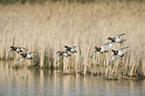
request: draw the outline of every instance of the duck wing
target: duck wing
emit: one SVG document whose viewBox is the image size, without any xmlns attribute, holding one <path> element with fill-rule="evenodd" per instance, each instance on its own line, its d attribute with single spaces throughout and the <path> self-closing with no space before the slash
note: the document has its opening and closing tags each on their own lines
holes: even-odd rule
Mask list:
<svg viewBox="0 0 145 96">
<path fill-rule="evenodd" d="M 68 50 L 64 50 L 64 53 L 68 53 L 69 51 Z M 55 54 L 58 54 L 58 50 L 57 53 Z"/>
<path fill-rule="evenodd" d="M 25 50 L 29 50 L 23 47 L 17 47 L 18 49 L 22 49 L 21 48 Z"/>
<path fill-rule="evenodd" d="M 111 59 L 112 60 L 110 60 L 108 65 L 113 61 L 116 56 L 117 55 L 113 55 Z"/>
<path fill-rule="evenodd" d="M 77 47 L 81 47 L 79 46 L 73 46 L 70 48 L 75 49 Z"/>
<path fill-rule="evenodd" d="M 25 57 L 21 57 L 19 61 L 17 66 L 19 66 L 19 65 L 22 61 L 24 58 Z"/>
<path fill-rule="evenodd" d="M 38 53 L 36 52 L 28 52 L 27 54 L 31 55 L 33 53 Z"/>
<path fill-rule="evenodd" d="M 124 33 L 122 34 L 120 34 L 115 37 L 120 37 L 126 34 Z"/>
<path fill-rule="evenodd" d="M 112 41 L 109 45 L 108 50 L 109 51 L 112 47 L 114 43 Z"/>
<path fill-rule="evenodd" d="M 56 54 L 57 54 L 61 51 L 57 51 Z"/>
<path fill-rule="evenodd" d="M 97 50 L 95 50 L 90 57 L 90 58 L 96 54 L 97 52 Z"/>
<path fill-rule="evenodd" d="M 111 42 L 107 43 L 102 46 L 105 46 L 111 43 Z"/>
<path fill-rule="evenodd" d="M 71 56 L 72 55 L 67 52 L 67 54 L 66 52 L 67 56 Z"/>
<path fill-rule="evenodd" d="M 68 57 L 72 55 L 66 52 L 63 54 L 63 56 L 68 58 Z"/>
<path fill-rule="evenodd" d="M 111 43 L 110 41 L 109 43 L 107 43 L 101 46 L 101 48 L 103 48 L 107 45 Z"/>
<path fill-rule="evenodd" d="M 126 39 L 122 39 L 122 41 L 126 41 Z"/>
<path fill-rule="evenodd" d="M 8 53 L 7 59 L 8 58 L 10 54 L 13 50 L 12 48 Z"/>
<path fill-rule="evenodd" d="M 74 49 L 73 48 L 70 52 L 74 54 L 75 53 L 76 53 L 78 52 Z"/>
<path fill-rule="evenodd" d="M 118 50 L 122 50 L 128 48 L 130 47 L 125 47 Z"/>
<path fill-rule="evenodd" d="M 59 54 L 56 60 L 56 65 L 61 57 L 62 58 L 61 54 L 60 56 Z"/>
</svg>

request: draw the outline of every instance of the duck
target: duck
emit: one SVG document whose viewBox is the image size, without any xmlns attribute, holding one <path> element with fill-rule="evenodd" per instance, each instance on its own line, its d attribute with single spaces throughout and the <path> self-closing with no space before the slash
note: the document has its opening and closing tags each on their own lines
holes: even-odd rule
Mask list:
<svg viewBox="0 0 145 96">
<path fill-rule="evenodd" d="M 80 47 L 78 46 L 74 46 L 70 47 L 67 45 L 64 46 L 66 52 L 70 52 L 74 54 L 74 53 L 78 53 L 77 52 L 75 49 L 76 47 Z"/>
<path fill-rule="evenodd" d="M 107 49 L 106 51 L 104 47 L 109 44 L 111 43 L 107 43 L 101 46 L 102 47 L 95 46 L 94 50 L 95 48 L 95 50 L 90 57 L 90 58 L 96 54 L 98 52 L 103 53 L 101 54 L 108 52 Z"/>
<path fill-rule="evenodd" d="M 38 52 L 33 52 L 23 53 L 23 52 L 19 54 L 22 56 L 19 61 L 18 63 L 18 67 L 19 66 L 21 62 L 22 62 L 24 58 L 32 60 L 33 59 L 31 54 L 33 53 L 37 53 Z"/>
<path fill-rule="evenodd" d="M 74 46 L 70 47 L 67 45 L 64 46 L 65 50 L 65 51 L 70 52 L 74 54 L 75 53 L 76 53 L 78 52 L 74 49 L 77 47 L 81 47 L 79 46 Z"/>
<path fill-rule="evenodd" d="M 112 61 L 113 61 L 116 56 L 118 56 L 122 58 L 123 57 L 125 56 L 123 55 L 127 53 L 124 53 L 121 51 L 130 47 L 125 47 L 123 48 L 122 48 L 118 50 L 116 50 L 112 49 L 112 51 L 114 54 L 109 62 L 108 66 Z"/>
<path fill-rule="evenodd" d="M 112 41 L 110 42 L 119 43 L 121 44 L 123 41 L 126 41 L 126 39 L 121 39 L 120 37 L 126 34 L 124 33 L 122 34 L 120 34 L 115 37 L 111 38 L 113 37 L 108 37 L 107 39 Z"/>
<path fill-rule="evenodd" d="M 19 52 L 23 52 L 22 49 L 27 50 L 29 50 L 23 47 L 18 47 L 10 46 L 10 50 L 9 50 L 7 58 L 8 56 L 9 58 L 10 53 L 13 51 L 17 52 L 19 55 Z"/>
<path fill-rule="evenodd" d="M 106 39 L 111 40 L 111 43 L 109 44 L 108 51 L 111 49 L 114 44 L 114 43 L 118 43 L 121 44 L 125 41 L 127 40 L 125 39 L 121 39 L 120 37 L 126 34 L 124 33 L 122 34 L 120 34 L 115 37 L 111 38 L 113 37 L 109 37 Z"/>
<path fill-rule="evenodd" d="M 59 59 L 63 57 L 63 56 L 67 58 L 72 55 L 70 54 L 66 51 L 57 51 L 56 55 L 57 53 L 58 55 L 56 61 L 56 65 L 58 63 Z"/>
</svg>

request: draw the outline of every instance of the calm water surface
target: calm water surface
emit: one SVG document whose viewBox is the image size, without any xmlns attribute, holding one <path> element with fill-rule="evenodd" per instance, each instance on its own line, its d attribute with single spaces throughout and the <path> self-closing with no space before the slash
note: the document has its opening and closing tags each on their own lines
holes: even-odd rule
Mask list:
<svg viewBox="0 0 145 96">
<path fill-rule="evenodd" d="M 0 96 L 58 96 L 78 96 L 82 95 L 89 96 L 87 95 L 94 96 L 145 96 L 145 80 L 139 81 L 126 80 L 110 81 L 104 80 L 101 78 L 88 76 L 84 77 L 79 75 L 66 75 L 64 76 L 56 74 L 58 71 L 41 70 L 35 69 L 32 70 L 24 69 L 15 70 L 11 68 L 8 68 L 8 65 L 4 63 L 1 62 L 0 65 Z"/>
</svg>

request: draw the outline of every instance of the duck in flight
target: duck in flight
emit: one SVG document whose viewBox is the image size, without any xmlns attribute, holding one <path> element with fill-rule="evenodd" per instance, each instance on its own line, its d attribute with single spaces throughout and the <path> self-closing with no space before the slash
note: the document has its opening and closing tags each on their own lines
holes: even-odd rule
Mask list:
<svg viewBox="0 0 145 96">
<path fill-rule="evenodd" d="M 74 49 L 77 47 L 81 47 L 79 46 L 74 46 L 70 47 L 66 45 L 64 47 L 66 52 L 70 52 L 74 54 L 75 53 L 76 53 L 78 52 Z"/>
<path fill-rule="evenodd" d="M 108 65 L 113 61 L 116 56 L 122 57 L 125 56 L 123 55 L 127 53 L 123 53 L 122 50 L 129 48 L 130 47 L 125 47 L 123 48 L 122 48 L 118 50 L 116 50 L 112 49 L 112 51 L 114 54 L 110 60 Z"/>
<path fill-rule="evenodd" d="M 90 57 L 90 58 L 96 54 L 98 52 L 105 53 L 109 51 L 105 50 L 105 46 L 111 43 L 107 43 L 101 46 L 102 47 L 95 46 L 94 50 L 95 48 L 95 50 Z"/>
<path fill-rule="evenodd" d="M 125 33 L 121 34 L 120 34 L 115 37 L 109 37 L 106 39 L 111 40 L 111 43 L 109 44 L 108 51 L 111 49 L 114 43 L 118 43 L 121 44 L 125 41 L 127 40 L 125 39 L 121 39 L 120 37 L 126 34 Z"/>
<path fill-rule="evenodd" d="M 21 62 L 22 62 L 24 58 L 32 60 L 33 58 L 32 57 L 32 53 L 38 53 L 36 52 L 29 52 L 27 53 L 20 53 L 21 57 L 22 56 L 19 61 L 18 63 L 18 67 L 19 66 Z"/>
<path fill-rule="evenodd" d="M 58 63 L 59 59 L 63 57 L 67 57 L 67 58 L 72 55 L 70 54 L 66 51 L 57 51 L 56 55 L 57 53 L 58 55 L 56 61 L 56 65 Z"/>
<path fill-rule="evenodd" d="M 14 51 L 18 53 L 19 55 L 19 52 L 23 52 L 22 49 L 27 50 L 29 50 L 23 47 L 18 47 L 10 46 L 10 50 L 9 50 L 7 58 L 8 58 L 11 52 Z"/>
</svg>

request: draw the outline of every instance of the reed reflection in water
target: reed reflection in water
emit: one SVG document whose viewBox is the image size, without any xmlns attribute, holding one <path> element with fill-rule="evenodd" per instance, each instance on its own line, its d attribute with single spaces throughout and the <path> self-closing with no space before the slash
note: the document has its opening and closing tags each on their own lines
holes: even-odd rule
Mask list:
<svg viewBox="0 0 145 96">
<path fill-rule="evenodd" d="M 145 81 L 140 81 L 124 80 L 112 81 L 104 80 L 101 78 L 88 76 L 84 77 L 79 75 L 60 75 L 56 74 L 60 71 L 54 70 L 55 71 L 49 70 L 44 70 L 36 69 L 30 70 L 26 68 L 16 70 L 10 67 L 11 68 L 9 68 L 7 63 L 2 61 L 1 60 L 0 67 L 0 95 L 3 96 L 27 96 L 25 95 L 30 96 L 34 95 L 37 96 L 43 95 L 41 96 L 47 95 L 45 96 L 57 95 L 62 96 L 84 95 L 88 96 L 89 95 L 93 95 L 102 96 L 106 95 L 106 96 L 110 95 L 114 96 L 118 95 L 129 96 L 127 95 L 136 96 L 141 96 L 145 95 Z"/>
</svg>

